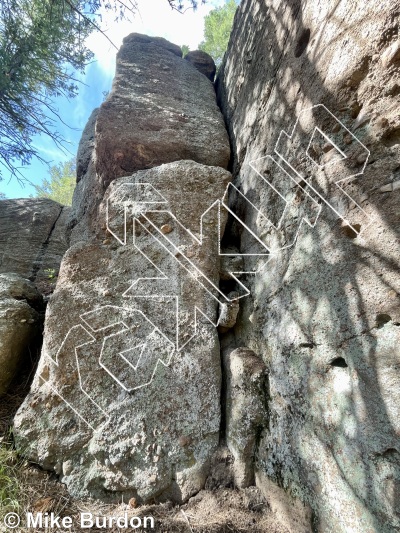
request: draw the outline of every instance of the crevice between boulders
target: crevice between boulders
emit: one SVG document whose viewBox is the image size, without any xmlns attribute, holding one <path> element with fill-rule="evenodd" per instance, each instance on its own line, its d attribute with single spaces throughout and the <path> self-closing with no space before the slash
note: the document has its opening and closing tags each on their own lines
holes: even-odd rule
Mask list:
<svg viewBox="0 0 400 533">
<path fill-rule="evenodd" d="M 53 233 L 56 227 L 57 223 L 60 218 L 62 213 L 65 206 L 60 205 L 60 209 L 58 215 L 57 215 L 45 241 L 42 244 L 35 260 L 33 263 L 32 272 L 28 279 L 33 282 L 35 282 L 39 271 L 42 265 L 42 261 L 45 255 L 47 250 Z"/>
</svg>

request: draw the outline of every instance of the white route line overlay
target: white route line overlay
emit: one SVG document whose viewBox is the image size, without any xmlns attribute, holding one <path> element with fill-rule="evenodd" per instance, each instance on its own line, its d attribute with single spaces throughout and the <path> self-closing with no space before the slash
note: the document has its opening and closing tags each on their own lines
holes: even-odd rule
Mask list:
<svg viewBox="0 0 400 533">
<path fill-rule="evenodd" d="M 291 141 L 294 137 L 302 114 L 320 108 L 330 115 L 365 151 L 366 157 L 362 170 L 335 182 L 337 186 L 357 207 L 371 223 L 373 219 L 343 189 L 340 184 L 364 173 L 370 152 L 345 125 L 322 104 L 318 104 L 302 111 L 297 119 L 290 136 L 282 130 L 274 149 L 275 156 L 269 155 L 252 161 L 248 164 L 262 179 L 286 204 L 278 224 L 274 224 L 272 220 L 231 183 L 227 187 L 221 200 L 216 200 L 200 217 L 200 239 L 193 235 L 189 229 L 182 225 L 173 213 L 166 209 L 142 209 L 146 205 L 159 204 L 169 205 L 167 199 L 149 183 L 126 183 L 117 188 L 107 201 L 106 212 L 106 228 L 121 245 L 127 245 L 127 232 L 128 206 L 124 205 L 124 231 L 122 240 L 111 228 L 109 214 L 110 202 L 115 194 L 122 188 L 131 186 L 137 192 L 152 193 L 158 200 L 145 199 L 136 201 L 140 214 L 151 228 L 153 233 L 137 219 L 134 213 L 131 215 L 135 224 L 138 224 L 186 270 L 216 302 L 220 303 L 219 297 L 228 302 L 232 302 L 211 279 L 164 234 L 159 229 L 146 214 L 164 212 L 201 247 L 203 243 L 203 219 L 211 209 L 218 209 L 218 256 L 236 256 L 230 253 L 221 253 L 221 208 L 226 209 L 229 214 L 249 232 L 265 251 L 251 254 L 240 253 L 239 256 L 271 256 L 282 250 L 295 246 L 303 222 L 314 228 L 321 212 L 322 208 L 300 183 L 303 178 L 287 159 L 279 151 L 279 145 L 284 136 Z M 257 169 L 254 163 L 266 158 L 271 159 L 297 187 L 299 187 L 314 205 L 318 205 L 318 211 L 313 222 L 302 217 L 292 243 L 275 249 L 271 248 L 228 207 L 228 191 L 232 189 L 258 213 L 268 221 L 275 230 L 281 230 L 290 203 Z M 216 327 L 219 322 L 209 318 L 202 310 L 195 306 L 194 321 L 194 333 L 187 342 L 180 346 L 178 314 L 179 310 L 179 297 L 163 293 L 149 296 L 146 298 L 166 298 L 176 300 L 176 341 L 175 346 L 139 308 L 120 308 L 116 306 L 103 306 L 83 314 L 79 317 L 91 331 L 96 332 L 109 328 L 113 323 L 97 329 L 92 328 L 84 317 L 89 314 L 109 307 L 115 307 L 127 313 L 135 311 L 141 314 L 154 328 L 165 340 L 171 349 L 167 362 L 158 359 L 150 380 L 132 388 L 127 388 L 110 369 L 101 361 L 106 340 L 130 329 L 122 320 L 115 323 L 124 327 L 120 332 L 104 337 L 98 363 L 125 391 L 140 389 L 152 383 L 159 363 L 168 367 L 173 355 L 183 349 L 197 333 L 197 313 L 199 312 Z M 77 328 L 82 328 L 92 340 L 75 346 L 75 358 L 79 376 L 80 389 L 107 421 L 110 417 L 83 388 L 77 349 L 94 342 L 95 338 L 85 326 L 77 325 L 72 327 L 66 335 L 57 353 L 55 360 L 47 356 L 50 361 L 58 367 L 58 356 L 71 332 Z M 319 132 L 339 153 L 346 160 L 346 155 L 329 136 L 324 133 L 319 127 L 315 126 L 306 150 L 306 155 L 318 168 L 337 162 L 338 158 L 320 166 L 312 157 L 309 152 L 315 132 Z M 133 233 L 133 245 L 160 273 L 160 277 L 137 278 L 122 295 L 126 297 L 128 292 L 141 281 L 168 280 L 168 276 L 158 268 L 136 243 L 135 233 Z M 358 234 L 360 233 L 309 182 L 305 185 Z M 247 296 L 251 293 L 236 275 L 255 274 L 257 270 L 240 272 L 228 272 L 244 292 L 234 300 Z M 93 429 L 96 428 L 64 398 L 57 389 L 41 378 L 73 411 Z M 131 364 L 123 354 L 131 349 L 118 353 L 135 372 L 138 368 L 146 346 L 146 341 L 130 349 L 142 347 L 141 354 L 136 365 Z M 138 296 L 134 299 L 144 299 L 146 296 Z M 178 258 L 173 254 L 179 252 Z"/>
<path fill-rule="evenodd" d="M 355 178 L 363 174 L 367 165 L 370 154 L 370 150 L 323 104 L 317 104 L 300 112 L 290 136 L 285 131 L 281 131 L 275 146 L 274 151 L 290 168 L 301 181 L 302 177 L 290 163 L 279 151 L 279 145 L 284 135 L 291 141 L 295 135 L 296 130 L 301 120 L 301 116 L 307 113 L 309 114 L 315 109 L 321 109 L 331 117 L 356 143 L 362 147 L 366 155 L 365 160 L 360 170 L 340 179 L 334 183 L 340 189 L 343 194 L 349 198 L 364 215 L 369 222 L 361 231 L 351 225 L 349 221 L 339 213 L 333 205 L 308 182 L 307 185 L 335 214 L 351 227 L 354 232 L 358 235 L 365 231 L 375 218 L 370 216 L 354 199 L 347 194 L 340 184 L 344 182 L 349 182 Z M 317 126 L 315 126 L 307 147 L 306 154 L 309 159 L 320 169 L 338 162 L 337 158 L 327 162 L 322 165 L 318 164 L 309 152 L 316 130 L 342 155 L 342 160 L 347 159 L 346 155 L 337 145 L 334 140 L 329 137 Z M 259 174 L 252 164 L 254 161 L 249 165 Z"/>
<path fill-rule="evenodd" d="M 46 354 L 46 360 L 59 367 L 58 359 L 70 334 L 76 330 L 81 329 L 92 339 L 81 344 L 75 345 L 75 362 L 78 373 L 80 389 L 86 397 L 90 400 L 107 422 L 110 418 L 110 414 L 107 413 L 84 388 L 80 367 L 77 349 L 94 343 L 96 339 L 89 329 L 93 332 L 99 332 L 108 328 L 121 325 L 124 328 L 119 331 L 104 337 L 100 354 L 98 360 L 99 366 L 103 368 L 123 389 L 129 392 L 143 387 L 151 383 L 157 370 L 158 364 L 168 367 L 175 352 L 175 347 L 169 340 L 154 324 L 143 312 L 135 308 L 124 308 L 117 306 L 108 305 L 102 306 L 91 311 L 81 314 L 80 318 L 87 327 L 80 324 L 72 327 L 68 332 L 58 350 L 55 359 Z M 133 312 L 138 314 L 153 326 L 153 331 L 149 336 L 156 331 L 165 339 L 165 343 L 170 346 L 170 352 L 166 363 L 158 357 L 150 380 L 147 382 L 132 388 L 126 387 L 110 370 L 102 361 L 102 357 L 105 344 L 108 339 L 126 332 L 130 330 L 129 326 L 122 320 L 117 319 L 100 328 L 92 327 L 89 321 L 84 317 L 105 309 L 112 309 L 128 314 Z M 39 377 L 49 387 L 83 420 L 93 429 L 95 429 L 91 423 L 75 408 L 70 403 L 59 391 L 41 376 Z M 121 352 L 117 355 L 121 355 L 134 370 L 138 367 L 139 361 L 136 366 L 132 365 Z M 147 347 L 147 343 L 143 341 L 143 351 Z"/>
</svg>

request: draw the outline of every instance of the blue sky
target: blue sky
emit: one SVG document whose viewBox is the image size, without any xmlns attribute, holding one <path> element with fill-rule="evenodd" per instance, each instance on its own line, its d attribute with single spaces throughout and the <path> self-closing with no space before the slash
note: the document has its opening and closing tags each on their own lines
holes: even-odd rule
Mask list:
<svg viewBox="0 0 400 533">
<path fill-rule="evenodd" d="M 46 161 L 56 164 L 75 156 L 82 131 L 92 110 L 100 105 L 104 98 L 103 92 L 110 90 L 115 70 L 115 60 L 116 50 L 103 35 L 97 33 L 91 35 L 88 41 L 88 46 L 95 54 L 95 62 L 87 67 L 85 75 L 79 77 L 86 84 L 81 86 L 77 97 L 69 101 L 65 98 L 57 98 L 54 102 L 61 117 L 71 128 L 69 128 L 58 121 L 58 130 L 68 142 L 64 152 L 53 143 L 50 138 L 42 136 L 35 137 L 33 141 L 35 146 Z M 183 14 L 178 13 L 169 7 L 167 0 L 138 0 L 139 11 L 132 20 L 115 23 L 112 16 L 101 12 L 102 26 L 113 43 L 119 48 L 125 35 L 134 32 L 163 37 L 179 45 L 187 44 L 191 50 L 196 49 L 203 36 L 205 15 L 212 9 L 224 4 L 226 0 L 208 0 L 205 6 L 199 6 L 196 12 L 189 10 Z M 27 181 L 23 187 L 19 182 L 4 171 L 4 180 L 0 182 L 0 192 L 5 193 L 7 198 L 20 198 L 27 197 L 34 192 L 34 188 L 28 183 L 39 184 L 48 176 L 47 166 L 39 161 L 33 159 L 30 165 L 21 169 Z"/>
</svg>

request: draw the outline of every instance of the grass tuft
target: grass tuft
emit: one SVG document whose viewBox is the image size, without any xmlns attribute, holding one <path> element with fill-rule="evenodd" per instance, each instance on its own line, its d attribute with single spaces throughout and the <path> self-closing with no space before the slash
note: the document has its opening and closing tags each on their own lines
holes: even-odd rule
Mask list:
<svg viewBox="0 0 400 533">
<path fill-rule="evenodd" d="M 20 493 L 18 480 L 16 476 L 16 471 L 20 466 L 20 462 L 15 451 L 11 448 L 10 444 L 0 440 L 0 520 L 9 512 L 16 512 L 20 509 L 19 494 Z"/>
</svg>

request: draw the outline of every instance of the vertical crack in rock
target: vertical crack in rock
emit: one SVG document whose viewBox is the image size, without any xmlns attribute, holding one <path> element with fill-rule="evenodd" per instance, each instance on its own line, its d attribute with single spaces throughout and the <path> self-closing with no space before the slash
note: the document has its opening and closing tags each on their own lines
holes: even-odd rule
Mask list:
<svg viewBox="0 0 400 533">
<path fill-rule="evenodd" d="M 39 271 L 43 266 L 43 259 L 49 246 L 50 241 L 57 224 L 62 214 L 64 207 L 60 205 L 60 208 L 58 213 L 54 220 L 54 222 L 50 229 L 46 238 L 43 242 L 33 263 L 31 275 L 29 276 L 29 280 L 35 282 Z"/>
<path fill-rule="evenodd" d="M 0 273 L 0 392 L 0 396 L 6 393 L 12 381 L 23 367 L 31 368 L 33 361 L 29 361 L 29 356 L 37 352 L 43 324 L 43 299 L 34 284 L 18 274 L 12 273 Z"/>
<path fill-rule="evenodd" d="M 33 280 L 41 293 L 46 296 L 53 292 L 55 277 L 49 280 L 49 273 L 57 274 L 62 257 L 69 245 L 68 228 L 67 221 L 70 209 L 50 199 L 44 198 L 28 198 L 24 199 L 3 200 L 0 205 L 0 248 L 2 252 L 0 258 L 0 273 L 14 272 L 25 278 Z"/>
</svg>

